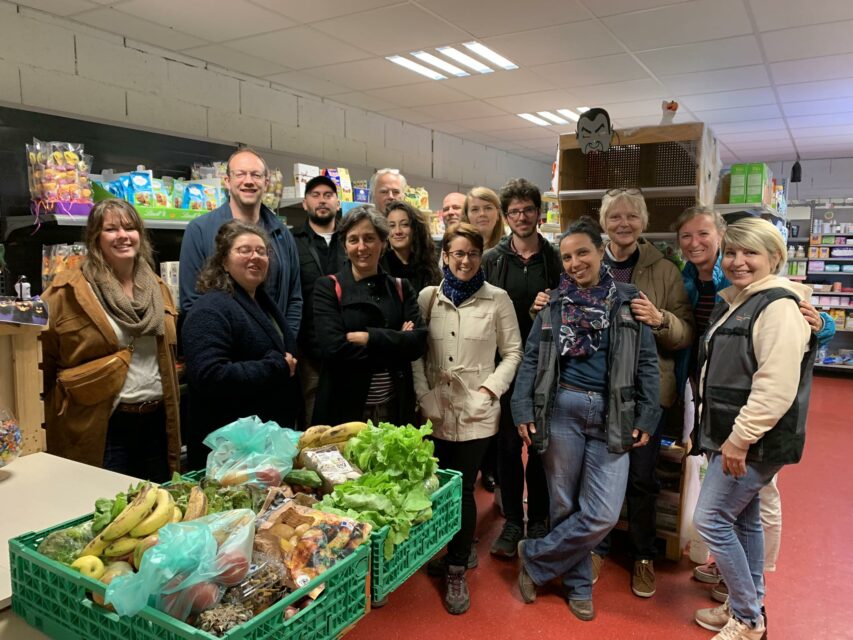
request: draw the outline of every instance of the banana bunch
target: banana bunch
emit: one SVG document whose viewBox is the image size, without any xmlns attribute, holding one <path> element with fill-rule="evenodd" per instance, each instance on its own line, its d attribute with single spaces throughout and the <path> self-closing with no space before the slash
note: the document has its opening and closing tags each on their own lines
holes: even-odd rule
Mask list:
<svg viewBox="0 0 853 640">
<path fill-rule="evenodd" d="M 311 449 L 329 445 L 338 445 L 346 442 L 369 426 L 363 422 L 354 421 L 341 424 L 333 427 L 324 425 L 312 426 L 303 433 L 298 442 L 298 449 L 301 451 L 305 449 Z"/>
</svg>

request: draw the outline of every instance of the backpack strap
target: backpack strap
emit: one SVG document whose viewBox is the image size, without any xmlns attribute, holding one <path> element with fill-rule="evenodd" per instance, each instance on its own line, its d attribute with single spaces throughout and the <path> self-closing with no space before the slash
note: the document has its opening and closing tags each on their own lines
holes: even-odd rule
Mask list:
<svg viewBox="0 0 853 640">
<path fill-rule="evenodd" d="M 398 277 L 395 280 L 395 285 L 398 296 L 401 302 L 404 302 L 404 297 L 402 279 Z"/>
<path fill-rule="evenodd" d="M 431 312 L 437 298 L 438 292 L 440 285 L 436 285 L 434 288 L 424 319 L 425 324 L 429 325 L 431 318 Z"/>
<path fill-rule="evenodd" d="M 340 307 L 342 301 L 342 289 L 339 281 L 336 276 L 333 274 L 328 277 L 333 281 L 336 295 Z"/>
</svg>

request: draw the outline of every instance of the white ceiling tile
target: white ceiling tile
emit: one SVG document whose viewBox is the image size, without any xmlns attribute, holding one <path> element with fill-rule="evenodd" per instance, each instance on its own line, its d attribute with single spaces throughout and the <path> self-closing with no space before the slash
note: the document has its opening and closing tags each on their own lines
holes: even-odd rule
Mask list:
<svg viewBox="0 0 853 640">
<path fill-rule="evenodd" d="M 253 56 L 275 62 L 286 62 L 291 68 L 299 70 L 311 67 L 349 62 L 372 57 L 369 53 L 344 43 L 330 39 L 326 35 L 307 26 L 301 26 L 280 31 L 229 41 L 228 46 Z"/>
<path fill-rule="evenodd" d="M 743 121 L 760 120 L 765 120 L 773 118 L 779 118 L 781 113 L 777 105 L 770 105 L 756 106 L 728 109 L 720 109 L 694 112 L 700 121 L 708 123 L 713 125 L 718 124 Z"/>
<path fill-rule="evenodd" d="M 225 68 L 255 76 L 269 76 L 274 74 L 283 73 L 289 70 L 286 66 L 251 56 L 223 45 L 210 45 L 184 50 L 183 53 L 218 65 Z"/>
<path fill-rule="evenodd" d="M 400 87 L 396 87 L 366 91 L 367 95 L 384 100 L 394 101 L 398 107 L 414 107 L 468 101 L 470 97 L 451 88 L 444 82 L 430 81 Z"/>
<path fill-rule="evenodd" d="M 853 28 L 853 19 L 825 24 L 788 29 L 777 32 L 764 33 L 760 35 L 769 62 L 775 62 L 805 58 L 847 53 L 853 52 L 853 38 L 850 38 L 850 33 Z"/>
<path fill-rule="evenodd" d="M 826 149 L 817 149 L 813 151 L 803 151 L 800 155 L 801 159 L 806 160 L 833 158 L 845 158 L 853 155 L 853 145 L 844 148 L 828 150 Z"/>
<path fill-rule="evenodd" d="M 102 29 L 109 32 L 118 33 L 129 38 L 167 49 L 178 50 L 208 44 L 205 40 L 190 35 L 178 29 L 153 22 L 130 14 L 120 13 L 114 8 L 104 7 L 77 15 L 74 19 L 90 26 Z"/>
<path fill-rule="evenodd" d="M 377 112 L 386 109 L 393 109 L 399 107 L 400 105 L 391 101 L 382 99 L 360 92 L 353 92 L 335 95 L 333 99 L 335 101 L 369 111 Z"/>
<path fill-rule="evenodd" d="M 777 87 L 781 102 L 793 102 L 811 100 L 822 100 L 853 96 L 853 78 L 782 85 Z"/>
<path fill-rule="evenodd" d="M 332 96 L 332 95 L 349 92 L 347 88 L 335 83 L 329 82 L 318 77 L 316 74 L 298 71 L 284 73 L 267 76 L 268 80 L 279 84 L 294 91 L 307 93 L 322 97 Z"/>
<path fill-rule="evenodd" d="M 346 92 L 352 90 L 362 91 L 401 85 L 415 84 L 422 81 L 423 77 L 386 60 L 382 58 L 373 58 L 359 61 L 306 69 L 303 73 L 336 85 L 341 88 L 340 92 Z"/>
<path fill-rule="evenodd" d="M 627 117 L 618 117 L 611 112 L 613 119 L 616 123 L 617 130 L 645 126 L 655 126 L 660 124 L 661 119 L 661 115 L 651 115 Z M 674 123 L 679 124 L 685 122 L 690 122 L 694 119 L 685 116 L 675 118 Z"/>
<path fill-rule="evenodd" d="M 773 63 L 769 65 L 775 84 L 785 84 L 853 77 L 853 54 L 844 54 L 842 55 L 828 56 Z"/>
<path fill-rule="evenodd" d="M 577 101 L 577 97 L 570 93 L 562 90 L 549 91 L 532 93 L 525 93 L 517 95 L 486 99 L 487 102 L 510 113 L 532 112 L 565 108 L 572 108 L 580 105 Z"/>
<path fill-rule="evenodd" d="M 468 34 L 414 5 L 402 4 L 396 6 L 373 10 L 314 23 L 314 27 L 340 41 L 349 43 L 382 56 L 407 52 L 469 40 Z"/>
<path fill-rule="evenodd" d="M 21 5 L 60 16 L 68 16 L 88 10 L 96 8 L 98 5 L 86 0 L 16 0 L 16 4 Z"/>
<path fill-rule="evenodd" d="M 816 4 L 794 0 L 749 0 L 759 31 L 767 31 L 807 25 L 853 19 L 853 4 L 848 0 L 821 0 Z"/>
<path fill-rule="evenodd" d="M 443 81 L 447 85 L 472 97 L 481 99 L 544 91 L 556 88 L 554 83 L 526 69 L 509 70 L 486 74 L 478 74 L 462 78 L 453 78 Z"/>
<path fill-rule="evenodd" d="M 727 147 L 732 151 L 739 154 L 748 151 L 754 151 L 758 150 L 764 152 L 781 152 L 793 150 L 793 144 L 786 135 L 784 138 L 769 139 L 762 142 L 744 143 L 736 143 L 730 142 L 726 143 Z"/>
<path fill-rule="evenodd" d="M 380 110 L 380 114 L 398 120 L 404 121 L 413 124 L 424 125 L 433 119 L 412 109 L 402 108 L 396 109 Z"/>
<path fill-rule="evenodd" d="M 453 135 L 464 135 L 472 131 L 458 122 L 432 122 L 424 125 L 436 131 L 437 131 Z"/>
<path fill-rule="evenodd" d="M 448 121 L 453 120 L 460 120 L 468 118 L 487 117 L 492 116 L 505 115 L 500 109 L 482 101 L 473 100 L 465 102 L 458 102 L 442 105 L 423 106 L 415 110 L 420 112 L 436 121 L 444 120 Z"/>
<path fill-rule="evenodd" d="M 506 115 L 502 116 L 495 116 L 460 120 L 455 123 L 472 131 L 486 132 L 487 131 L 494 135 L 497 131 L 514 129 L 529 128 L 531 123 L 515 115 Z"/>
<path fill-rule="evenodd" d="M 545 64 L 562 61 L 589 58 L 622 52 L 620 45 L 598 22 L 589 20 L 499 36 L 483 39 L 484 44 L 522 66 Z"/>
<path fill-rule="evenodd" d="M 526 141 L 538 139 L 551 139 L 559 135 L 556 130 L 553 130 L 549 127 L 533 126 L 521 129 L 501 130 L 493 132 L 493 135 L 499 136 L 506 140 L 519 142 L 521 144 L 525 144 Z"/>
<path fill-rule="evenodd" d="M 492 135 L 477 131 L 470 131 L 462 134 L 463 139 L 481 144 L 490 145 L 501 141 L 501 139 Z"/>
<path fill-rule="evenodd" d="M 787 161 L 792 160 L 794 156 L 794 152 L 785 152 L 781 153 L 775 152 L 764 152 L 758 151 L 756 152 L 744 152 L 739 157 L 738 162 L 770 162 Z"/>
<path fill-rule="evenodd" d="M 213 42 L 219 42 L 294 26 L 294 21 L 243 0 L 233 0 L 216 4 L 215 10 L 211 10 L 210 2 L 206 0 L 129 0 L 116 7 L 120 12 L 130 14 L 169 27 L 173 27 L 200 38 Z"/>
<path fill-rule="evenodd" d="M 806 148 L 819 146 L 832 145 L 853 144 L 853 134 L 849 133 L 829 136 L 796 136 L 797 146 Z"/>
<path fill-rule="evenodd" d="M 713 124 L 711 128 L 713 132 L 719 135 L 730 133 L 779 130 L 784 129 L 786 125 L 784 120 L 780 117 L 775 117 L 762 120 L 736 120 L 728 122 Z"/>
<path fill-rule="evenodd" d="M 718 139 L 726 144 L 731 143 L 736 144 L 750 142 L 760 143 L 769 140 L 777 139 L 788 135 L 786 129 L 771 129 L 773 130 L 754 131 L 734 132 L 730 133 L 718 134 Z"/>
<path fill-rule="evenodd" d="M 604 18 L 605 23 L 624 44 L 634 51 L 638 51 L 747 34 L 752 31 L 742 0 L 697 0 L 693 2 L 674 5 L 637 13 L 626 14 Z"/>
<path fill-rule="evenodd" d="M 659 76 L 689 73 L 700 71 L 759 64 L 764 62 L 755 36 L 749 35 L 664 48 L 638 53 L 638 58 Z"/>
<path fill-rule="evenodd" d="M 661 100 L 641 100 L 641 101 L 607 104 L 600 104 L 599 106 L 607 110 L 613 120 L 621 120 L 624 118 L 629 118 L 647 116 L 655 116 L 659 119 L 663 113 Z"/>
<path fill-rule="evenodd" d="M 318 2 L 311 0 L 253 0 L 254 3 L 286 16 L 300 23 L 308 23 L 347 15 L 363 11 L 391 5 L 399 4 L 400 0 L 348 0 L 344 2 Z"/>
<path fill-rule="evenodd" d="M 806 137 L 811 137 L 815 138 L 819 137 L 844 136 L 853 136 L 853 124 L 848 125 L 827 126 L 809 127 L 792 127 L 792 133 L 795 138 Z"/>
<path fill-rule="evenodd" d="M 772 89 L 768 87 L 753 89 L 748 89 L 691 95 L 680 97 L 683 104 L 692 111 L 703 110 L 723 109 L 758 105 L 776 104 L 776 97 Z"/>
<path fill-rule="evenodd" d="M 626 13 L 631 13 L 671 5 L 682 3 L 689 0 L 596 0 L 596 2 L 589 2 L 589 9 L 596 15 L 602 17 Z"/>
<path fill-rule="evenodd" d="M 569 61 L 531 67 L 533 71 L 557 85 L 568 88 L 596 84 L 642 79 L 649 77 L 646 71 L 630 56 L 626 54 L 619 54 L 581 60 Z"/>
<path fill-rule="evenodd" d="M 660 80 L 677 95 L 687 95 L 721 91 L 725 91 L 770 86 L 770 79 L 765 67 L 760 64 L 736 68 L 724 69 L 667 76 L 660 76 Z"/>
<path fill-rule="evenodd" d="M 491 0 L 486 4 L 454 0 L 419 0 L 419 4 L 477 37 L 483 37 L 539 28 L 576 21 L 585 20 L 592 16 L 577 0 L 563 0 L 556 2 L 549 0 L 528 0 L 521 7 L 516 0 Z"/>
<path fill-rule="evenodd" d="M 791 102 L 782 104 L 782 110 L 786 116 L 801 116 L 836 113 L 847 112 L 853 112 L 853 97 L 824 100 L 812 100 L 800 102 Z"/>
<path fill-rule="evenodd" d="M 847 112 L 843 113 L 827 114 L 790 117 L 787 120 L 790 127 L 799 129 L 813 127 L 830 127 L 836 125 L 846 125 L 853 124 L 853 112 Z"/>
<path fill-rule="evenodd" d="M 600 103 L 628 102 L 652 98 L 667 99 L 666 90 L 657 82 L 651 79 L 637 80 L 572 88 L 572 92 L 577 95 L 581 105 L 593 107 Z"/>
</svg>

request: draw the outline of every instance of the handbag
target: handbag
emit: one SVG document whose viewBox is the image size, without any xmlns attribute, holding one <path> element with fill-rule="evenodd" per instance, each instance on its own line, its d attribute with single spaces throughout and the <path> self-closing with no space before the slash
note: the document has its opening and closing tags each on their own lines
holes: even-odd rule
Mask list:
<svg viewBox="0 0 853 640">
<path fill-rule="evenodd" d="M 60 405 L 58 415 L 62 415 L 70 402 L 86 406 L 97 405 L 117 396 L 125 383 L 133 351 L 133 343 L 112 354 L 72 367 L 60 370 L 57 375 L 58 401 Z"/>
</svg>

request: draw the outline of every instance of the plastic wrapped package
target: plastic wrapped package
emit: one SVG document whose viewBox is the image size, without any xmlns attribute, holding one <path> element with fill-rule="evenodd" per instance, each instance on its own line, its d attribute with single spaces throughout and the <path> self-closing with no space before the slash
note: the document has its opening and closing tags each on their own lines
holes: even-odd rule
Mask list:
<svg viewBox="0 0 853 640">
<path fill-rule="evenodd" d="M 21 449 L 22 437 L 20 429 L 16 419 L 7 409 L 0 408 L 0 468 L 4 467 L 18 458 Z"/>
</svg>

